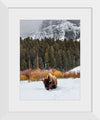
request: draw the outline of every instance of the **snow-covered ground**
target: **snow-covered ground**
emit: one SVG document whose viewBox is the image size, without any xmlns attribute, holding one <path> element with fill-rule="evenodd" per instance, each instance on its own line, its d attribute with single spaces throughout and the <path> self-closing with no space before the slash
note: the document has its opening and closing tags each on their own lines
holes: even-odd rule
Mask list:
<svg viewBox="0 0 100 120">
<path fill-rule="evenodd" d="M 21 81 L 20 84 L 20 96 L 21 100 L 79 100 L 80 98 L 80 78 L 72 79 L 74 78 L 71 78 L 67 79 L 58 79 L 58 85 L 56 89 L 50 90 L 46 90 L 42 81 L 37 81 L 39 82 L 34 81 L 34 82 Z"/>
</svg>

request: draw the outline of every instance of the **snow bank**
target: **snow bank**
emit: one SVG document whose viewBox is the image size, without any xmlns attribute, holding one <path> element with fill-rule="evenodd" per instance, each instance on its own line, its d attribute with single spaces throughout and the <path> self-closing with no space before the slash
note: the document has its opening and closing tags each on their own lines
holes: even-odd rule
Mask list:
<svg viewBox="0 0 100 120">
<path fill-rule="evenodd" d="M 27 81 L 21 81 L 20 84 L 20 96 L 21 100 L 79 100 L 80 98 L 80 78 L 72 79 L 74 78 L 70 78 L 68 79 L 58 79 L 58 87 L 56 89 L 50 90 L 46 90 L 44 87 L 44 85 L 42 81 L 40 81 L 36 82 L 36 81 L 28 83 Z"/>
<path fill-rule="evenodd" d="M 76 67 L 75 68 L 71 70 L 71 72 L 75 72 L 76 73 L 80 72 L 80 66 Z"/>
</svg>

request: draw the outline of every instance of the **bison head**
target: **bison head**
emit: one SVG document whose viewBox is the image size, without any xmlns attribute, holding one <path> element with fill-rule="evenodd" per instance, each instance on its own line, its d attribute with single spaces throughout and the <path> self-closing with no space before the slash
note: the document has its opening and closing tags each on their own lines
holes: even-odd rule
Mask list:
<svg viewBox="0 0 100 120">
<path fill-rule="evenodd" d="M 44 79 L 42 80 L 44 84 L 46 89 L 49 90 L 49 79 L 47 78 L 48 79 Z"/>
<path fill-rule="evenodd" d="M 53 83 L 54 83 L 52 79 L 51 80 L 48 78 L 42 80 L 46 89 L 48 90 L 54 88 Z"/>
<path fill-rule="evenodd" d="M 51 89 L 52 84 L 52 80 L 51 80 L 48 78 L 42 80 L 46 89 L 48 90 Z"/>
</svg>

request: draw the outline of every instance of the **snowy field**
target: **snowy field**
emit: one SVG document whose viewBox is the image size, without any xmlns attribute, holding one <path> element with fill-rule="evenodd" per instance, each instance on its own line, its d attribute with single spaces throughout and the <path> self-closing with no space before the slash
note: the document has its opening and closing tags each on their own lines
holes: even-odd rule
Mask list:
<svg viewBox="0 0 100 120">
<path fill-rule="evenodd" d="M 57 79 L 58 83 L 58 85 L 56 89 L 50 90 L 46 90 L 42 81 L 37 81 L 39 82 L 35 81 L 34 82 L 22 81 L 20 83 L 20 96 L 21 100 L 79 100 L 80 98 L 80 78 L 72 79 L 74 78 L 70 78 L 68 79 Z"/>
</svg>

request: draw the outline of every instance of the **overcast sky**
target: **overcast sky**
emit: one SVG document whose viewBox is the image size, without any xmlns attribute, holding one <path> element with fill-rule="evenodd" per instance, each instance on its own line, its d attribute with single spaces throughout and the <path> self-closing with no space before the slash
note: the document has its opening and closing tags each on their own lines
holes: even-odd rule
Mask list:
<svg viewBox="0 0 100 120">
<path fill-rule="evenodd" d="M 27 36 L 28 32 L 30 34 L 32 32 L 36 32 L 39 28 L 42 22 L 42 20 L 21 20 L 20 23 L 20 36 L 25 37 L 26 34 Z"/>
</svg>

